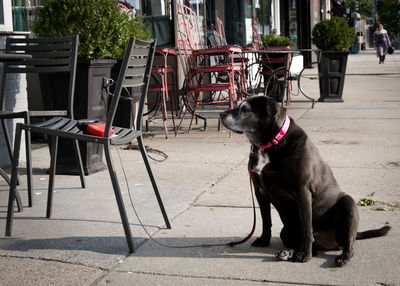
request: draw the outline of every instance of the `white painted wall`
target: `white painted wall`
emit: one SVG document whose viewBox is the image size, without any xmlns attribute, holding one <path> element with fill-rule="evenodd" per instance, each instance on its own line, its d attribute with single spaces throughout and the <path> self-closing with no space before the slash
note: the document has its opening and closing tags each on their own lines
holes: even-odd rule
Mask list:
<svg viewBox="0 0 400 286">
<path fill-rule="evenodd" d="M 0 6 L 1 4 L 3 5 L 4 17 L 4 24 L 0 24 L 0 31 L 12 31 L 13 29 L 12 15 L 11 0 L 0 0 Z"/>
<path fill-rule="evenodd" d="M 26 88 L 27 86 L 26 77 L 24 74 L 20 75 L 15 74 L 11 75 L 8 75 L 5 81 L 6 87 L 6 110 L 19 111 L 28 110 L 27 101 L 27 92 Z M 5 21 L 4 25 L 0 25 L 0 35 L 2 31 L 13 31 L 12 22 L 11 0 L 2 0 L 0 4 L 3 4 L 4 17 Z M 9 166 L 11 162 L 10 163 L 4 136 L 3 130 L 0 124 L 0 167 Z M 7 120 L 9 132 L 12 139 L 12 145 L 15 134 L 15 126 L 16 122 L 23 122 L 22 118 L 14 120 Z M 3 35 L 0 38 L 0 52 L 3 52 L 5 47 L 6 37 L 7 36 Z M 25 162 L 25 145 L 21 144 L 20 162 Z M 4 64 L 0 63 L 0 92 L 2 87 L 3 65 Z M 25 140 L 23 134 L 22 143 Z"/>
</svg>

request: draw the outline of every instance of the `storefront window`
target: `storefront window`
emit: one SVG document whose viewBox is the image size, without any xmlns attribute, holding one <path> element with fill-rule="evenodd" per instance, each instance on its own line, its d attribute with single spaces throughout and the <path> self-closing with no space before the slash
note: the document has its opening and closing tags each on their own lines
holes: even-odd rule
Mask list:
<svg viewBox="0 0 400 286">
<path fill-rule="evenodd" d="M 288 35 L 291 40 L 291 46 L 293 47 L 297 47 L 298 34 L 298 30 L 297 9 L 296 0 L 289 0 L 288 10 L 289 14 L 289 35 Z"/>
<path fill-rule="evenodd" d="M 127 0 L 136 10 L 137 15 L 144 15 L 147 22 L 153 38 L 157 38 L 157 46 L 174 46 L 174 24 L 174 19 L 172 10 L 171 1 L 167 0 Z"/>
<path fill-rule="evenodd" d="M 171 5 L 169 0 L 141 0 L 141 14 L 143 15 L 152 16 L 171 15 Z M 130 0 L 130 2 L 135 2 L 136 7 L 139 1 L 140 0 Z"/>
<path fill-rule="evenodd" d="M 13 0 L 12 3 L 13 25 L 14 31 L 31 31 L 31 27 L 32 23 L 36 18 L 35 11 L 36 7 L 44 4 L 45 0 Z"/>
<path fill-rule="evenodd" d="M 272 13 L 271 12 L 271 0 L 255 0 L 254 3 L 255 11 L 255 15 L 257 22 L 259 25 L 259 32 L 263 35 L 271 33 L 271 21 L 270 21 Z"/>
</svg>

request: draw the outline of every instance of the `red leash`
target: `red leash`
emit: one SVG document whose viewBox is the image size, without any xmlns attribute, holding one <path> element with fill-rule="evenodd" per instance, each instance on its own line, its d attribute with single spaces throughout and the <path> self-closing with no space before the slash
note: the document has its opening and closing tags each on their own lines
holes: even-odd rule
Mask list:
<svg viewBox="0 0 400 286">
<path fill-rule="evenodd" d="M 251 232 L 243 239 L 239 241 L 234 241 L 227 244 L 227 246 L 233 247 L 234 246 L 242 244 L 249 240 L 252 236 L 255 230 L 256 224 L 256 211 L 254 197 L 252 185 L 251 174 L 252 172 L 250 167 L 249 170 L 249 174 L 250 188 L 252 200 L 253 208 L 253 226 Z"/>
</svg>

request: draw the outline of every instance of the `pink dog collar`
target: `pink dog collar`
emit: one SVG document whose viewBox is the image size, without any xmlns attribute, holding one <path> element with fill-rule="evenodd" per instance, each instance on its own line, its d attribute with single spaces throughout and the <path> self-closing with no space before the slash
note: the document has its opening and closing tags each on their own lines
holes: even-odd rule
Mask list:
<svg viewBox="0 0 400 286">
<path fill-rule="evenodd" d="M 281 139 L 285 136 L 289 128 L 290 124 L 290 119 L 288 115 L 286 115 L 285 118 L 285 120 L 282 127 L 273 140 L 269 142 L 265 145 L 261 146 L 257 146 L 258 148 L 263 149 L 267 149 L 274 145 L 277 145 Z"/>
</svg>

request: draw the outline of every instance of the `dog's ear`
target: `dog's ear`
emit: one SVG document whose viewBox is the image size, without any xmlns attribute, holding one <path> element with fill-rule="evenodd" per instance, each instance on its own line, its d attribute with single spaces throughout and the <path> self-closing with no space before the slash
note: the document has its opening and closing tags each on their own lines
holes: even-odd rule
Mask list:
<svg viewBox="0 0 400 286">
<path fill-rule="evenodd" d="M 267 115 L 271 117 L 274 117 L 278 112 L 278 106 L 277 101 L 271 98 L 266 97 L 266 107 Z"/>
</svg>

